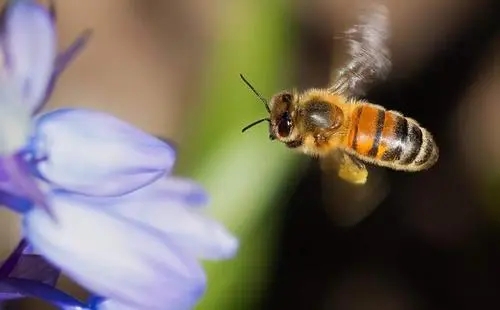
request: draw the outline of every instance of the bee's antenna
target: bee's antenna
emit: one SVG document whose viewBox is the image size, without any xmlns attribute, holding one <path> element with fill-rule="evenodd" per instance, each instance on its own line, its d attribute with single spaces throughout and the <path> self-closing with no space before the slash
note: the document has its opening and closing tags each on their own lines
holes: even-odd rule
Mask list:
<svg viewBox="0 0 500 310">
<path fill-rule="evenodd" d="M 240 77 L 244 82 L 257 96 L 264 104 L 268 113 L 270 113 L 271 112 L 267 101 L 260 93 L 256 91 L 256 90 L 246 79 L 241 73 L 240 76 Z M 263 119 L 264 120 L 259 120 L 261 121 L 265 120 Z"/>
<path fill-rule="evenodd" d="M 256 125 L 265 121 L 270 122 L 270 119 L 268 118 L 262 118 L 264 119 L 260 119 L 248 125 L 242 129 L 242 133 L 249 129 L 250 128 Z"/>
</svg>

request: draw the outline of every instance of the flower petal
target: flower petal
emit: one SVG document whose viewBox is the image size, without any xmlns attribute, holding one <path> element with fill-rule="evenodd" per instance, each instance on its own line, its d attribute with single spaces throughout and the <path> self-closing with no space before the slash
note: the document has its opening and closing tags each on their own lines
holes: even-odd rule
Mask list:
<svg viewBox="0 0 500 310">
<path fill-rule="evenodd" d="M 23 254 L 29 245 L 26 240 L 22 239 L 16 248 L 2 264 L 0 268 L 0 301 L 5 300 L 31 296 L 54 302 L 59 305 L 68 303 L 67 295 L 58 293 L 58 290 L 54 288 L 60 273 L 59 270 L 50 265 L 39 255 Z M 56 296 L 56 300 L 52 299 Z"/>
<path fill-rule="evenodd" d="M 118 301 L 111 299 L 102 299 L 98 300 L 91 305 L 90 309 L 95 310 L 138 310 L 137 307 L 122 303 Z M 173 304 L 165 304 L 160 310 L 191 310 L 193 307 L 182 307 L 175 303 Z M 153 310 L 157 308 L 142 308 L 139 310 Z"/>
<path fill-rule="evenodd" d="M 73 199 L 108 210 L 116 214 L 152 227 L 169 237 L 176 245 L 198 257 L 212 260 L 232 258 L 238 249 L 238 240 L 225 229 L 222 225 L 206 216 L 197 208 L 190 208 L 191 202 L 186 197 L 193 197 L 200 196 L 201 188 L 195 186 L 193 182 L 188 182 L 182 179 L 170 178 L 162 178 L 149 185 L 126 195 L 105 200 L 94 197 L 87 197 L 74 195 Z M 195 204 L 199 202 L 195 200 Z"/>
<path fill-rule="evenodd" d="M 56 284 L 60 275 L 60 270 L 56 268 L 52 265 L 47 262 L 43 257 L 39 255 L 27 254 L 23 254 L 12 272 L 9 276 L 10 277 L 35 281 L 49 285 L 54 287 Z"/>
<path fill-rule="evenodd" d="M 165 202 L 174 200 L 179 203 L 186 205 L 188 207 L 205 207 L 209 202 L 209 195 L 201 185 L 196 182 L 186 178 L 168 176 L 170 177 L 164 177 L 157 180 L 149 186 L 147 190 L 141 191 L 130 197 L 137 197 L 136 199 L 141 196 L 147 197 L 150 195 L 158 196 L 157 199 L 161 199 Z"/>
<path fill-rule="evenodd" d="M 40 116 L 36 121 L 36 133 L 31 145 L 32 152 L 36 153 L 35 158 L 46 157 L 47 159 L 36 162 L 36 170 L 40 176 L 57 187 L 87 195 L 96 196 L 110 196 L 121 195 L 139 188 L 152 182 L 171 170 L 175 160 L 175 151 L 171 146 L 156 138 L 110 115 L 95 111 L 83 109 L 60 109 Z"/>
<path fill-rule="evenodd" d="M 26 104 L 33 110 L 40 104 L 43 98 L 50 78 L 52 73 L 56 55 L 56 37 L 54 25 L 49 12 L 45 7 L 37 4 L 34 1 L 24 0 L 22 1 L 14 1 L 7 11 L 4 37 L 6 58 L 6 65 L 8 72 L 16 82 Z"/>
<path fill-rule="evenodd" d="M 0 155 L 10 155 L 19 151 L 27 143 L 32 130 L 31 111 L 25 106 L 19 103 L 21 102 L 21 98 L 12 85 L 7 80 L 4 84 L 0 79 Z"/>
<path fill-rule="evenodd" d="M 91 308 L 93 310 L 137 310 L 137 308 L 133 306 L 130 306 L 126 304 L 124 304 L 115 300 L 107 299 L 102 299 L 92 305 Z M 168 305 L 164 308 L 164 310 L 168 310 Z M 143 310 L 147 310 L 149 309 L 145 309 Z M 181 310 L 183 309 L 178 309 Z"/>
<path fill-rule="evenodd" d="M 18 197 L 20 196 L 13 195 L 0 191 L 0 205 L 4 206 L 17 213 L 23 213 L 27 211 L 31 208 L 33 207 L 33 203 L 29 200 L 23 197 Z"/>
<path fill-rule="evenodd" d="M 74 195 L 60 193 L 49 196 L 57 222 L 56 224 L 46 213 L 35 207 L 25 215 L 23 225 L 26 237 L 37 251 L 77 282 L 96 294 L 110 298 L 124 304 L 134 306 L 138 309 L 164 309 L 164 305 L 177 305 L 179 309 L 188 309 L 193 306 L 204 291 L 206 278 L 202 269 L 193 257 L 185 253 L 163 235 L 148 227 L 117 216 L 104 209 L 73 199 Z"/>
<path fill-rule="evenodd" d="M 0 279 L 0 300 L 15 299 L 25 297 L 34 297 L 51 303 L 62 309 L 70 309 L 79 310 L 88 309 L 84 304 L 63 292 L 49 285 L 37 281 L 15 278 Z"/>
<path fill-rule="evenodd" d="M 16 211 L 25 211 L 25 208 L 30 206 L 25 204 L 27 200 L 41 207 L 50 213 L 44 194 L 31 174 L 26 162 L 18 155 L 13 155 L 6 157 L 0 157 L 0 192 L 0 201 L 7 203 L 6 206 Z"/>
<path fill-rule="evenodd" d="M 34 112 L 36 114 L 41 110 L 52 94 L 53 91 L 60 75 L 66 68 L 80 53 L 83 49 L 90 38 L 92 32 L 91 30 L 87 30 L 80 34 L 75 40 L 67 49 L 57 55 L 55 62 L 53 71 L 49 80 L 47 86 L 45 93 L 40 105 L 38 107 Z"/>
<path fill-rule="evenodd" d="M 22 239 L 6 260 L 1 264 L 0 269 L 0 278 L 4 278 L 9 276 L 16 267 L 21 259 L 22 256 L 28 245 L 27 241 L 24 239 Z"/>
</svg>

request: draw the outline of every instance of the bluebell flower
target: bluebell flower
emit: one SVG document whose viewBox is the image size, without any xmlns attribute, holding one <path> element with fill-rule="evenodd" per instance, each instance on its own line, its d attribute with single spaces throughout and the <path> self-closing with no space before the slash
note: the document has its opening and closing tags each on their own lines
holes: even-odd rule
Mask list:
<svg viewBox="0 0 500 310">
<path fill-rule="evenodd" d="M 84 109 L 61 109 L 42 114 L 37 114 L 47 100 L 61 71 L 82 48 L 88 37 L 86 32 L 63 53 L 56 54 L 55 16 L 53 8 L 47 9 L 30 0 L 11 1 L 4 15 L 4 25 L 0 36 L 4 66 L 0 73 L 0 161 L 0 201 L 22 215 L 24 236 L 36 253 L 97 296 L 89 304 L 80 304 L 31 274 L 27 279 L 22 279 L 0 269 L 0 284 L 7 283 L 29 295 L 42 298 L 65 309 L 191 309 L 203 293 L 206 285 L 205 273 L 199 264 L 198 259 L 226 259 L 235 255 L 239 242 L 222 226 L 205 215 L 200 207 L 208 205 L 208 197 L 202 188 L 193 181 L 172 177 L 170 173 L 175 161 L 175 151 L 171 145 L 105 113 Z"/>
<path fill-rule="evenodd" d="M 96 111 L 81 109 L 58 110 L 42 114 L 37 114 L 46 102 L 61 72 L 83 47 L 89 36 L 89 32 L 85 31 L 70 47 L 60 54 L 56 53 L 55 13 L 31 0 L 16 0 L 7 7 L 3 21 L 0 56 L 4 61 L 4 66 L 0 72 L 0 160 L 0 190 L 12 195 L 27 198 L 40 207 L 49 208 L 39 187 L 39 179 L 53 187 L 88 195 L 101 196 L 116 196 L 135 190 L 152 182 L 169 172 L 173 164 L 173 148 L 168 144 L 107 114 Z"/>
<path fill-rule="evenodd" d="M 55 305 L 62 309 L 89 309 L 89 305 L 80 301 L 65 293 L 55 287 L 60 273 L 58 269 L 47 262 L 42 256 L 31 253 L 27 241 L 23 239 L 5 261 L 0 265 L 0 300 L 2 301 L 27 297 L 43 299 L 51 302 Z"/>
<path fill-rule="evenodd" d="M 49 214 L 38 208 L 31 208 L 23 214 L 23 232 L 36 255 L 30 254 L 34 260 L 26 262 L 14 271 L 15 264 L 11 262 L 0 267 L 0 300 L 30 296 L 43 299 L 63 309 L 87 309 L 91 310 L 158 309 L 192 309 L 203 294 L 206 286 L 206 276 L 198 261 L 200 259 L 219 260 L 234 257 L 238 247 L 238 241 L 223 226 L 206 216 L 200 209 L 208 204 L 208 196 L 200 186 L 190 180 L 173 177 L 161 179 L 132 193 L 115 197 L 94 197 L 57 190 L 48 193 L 48 200 L 58 221 L 53 221 Z M 85 303 L 75 299 L 54 287 L 59 271 L 46 264 L 46 259 L 74 280 L 94 293 L 96 297 Z"/>
<path fill-rule="evenodd" d="M 131 309 L 191 309 L 202 295 L 206 285 L 205 274 L 197 259 L 228 259 L 236 253 L 238 242 L 224 227 L 204 215 L 199 208 L 207 204 L 204 190 L 190 181 L 171 177 L 162 179 L 131 193 L 117 197 L 95 197 L 56 191 L 49 194 L 49 201 L 57 221 L 52 221 L 49 215 L 41 209 L 35 208 L 23 215 L 23 231 L 35 250 L 57 266 L 73 279 L 99 296 L 104 296 L 105 309 L 124 309 L 119 306 L 114 308 L 110 305 L 126 305 Z"/>
</svg>

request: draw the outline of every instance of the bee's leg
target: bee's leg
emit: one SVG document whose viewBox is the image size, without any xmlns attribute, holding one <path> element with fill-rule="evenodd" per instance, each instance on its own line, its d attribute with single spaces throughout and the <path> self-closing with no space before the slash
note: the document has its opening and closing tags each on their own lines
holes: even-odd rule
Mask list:
<svg viewBox="0 0 500 310">
<path fill-rule="evenodd" d="M 351 154 L 345 153 L 345 154 L 349 159 L 352 163 L 360 169 L 365 169 L 365 164 L 360 160 Z"/>
<path fill-rule="evenodd" d="M 384 171 L 377 170 L 371 175 L 370 180 L 367 180 L 368 173 L 363 162 L 356 157 L 356 156 L 339 149 L 337 154 L 333 153 L 325 157 L 322 167 L 329 170 L 324 170 L 322 176 L 322 193 L 326 210 L 335 224 L 342 226 L 351 226 L 357 224 L 369 215 L 380 203 L 383 198 L 385 198 L 388 192 L 388 188 L 386 181 L 380 173 Z"/>
<path fill-rule="evenodd" d="M 365 164 L 355 157 L 353 155 L 343 152 L 341 159 L 338 173 L 339 177 L 351 183 L 356 184 L 362 185 L 366 183 L 368 175 L 368 172 L 365 166 Z"/>
</svg>

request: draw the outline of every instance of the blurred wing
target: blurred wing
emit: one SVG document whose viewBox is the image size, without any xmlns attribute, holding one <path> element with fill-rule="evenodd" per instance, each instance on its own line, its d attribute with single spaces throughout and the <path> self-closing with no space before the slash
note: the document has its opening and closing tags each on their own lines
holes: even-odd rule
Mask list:
<svg viewBox="0 0 500 310">
<path fill-rule="evenodd" d="M 386 7 L 380 4 L 376 4 L 369 7 L 360 17 L 360 22 L 345 33 L 348 41 L 349 47 L 348 53 L 350 58 L 346 65 L 337 72 L 335 79 L 329 90 L 330 92 L 341 93 L 349 97 L 363 97 L 370 86 L 377 82 L 385 80 L 391 68 L 390 52 L 386 44 L 390 34 L 388 15 L 388 11 Z"/>
<path fill-rule="evenodd" d="M 386 196 L 388 192 L 388 186 L 384 177 L 383 170 L 378 169 L 370 173 L 370 178 L 367 180 L 368 171 L 364 164 L 351 155 L 343 151 L 339 150 L 332 153 L 331 155 L 321 159 L 321 166 L 323 173 L 322 185 L 323 199 L 326 210 L 335 224 L 339 226 L 352 226 L 360 222 L 374 210 Z"/>
</svg>

